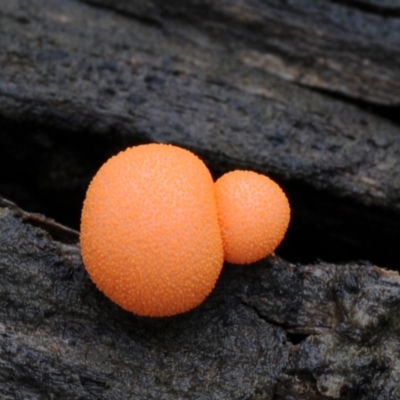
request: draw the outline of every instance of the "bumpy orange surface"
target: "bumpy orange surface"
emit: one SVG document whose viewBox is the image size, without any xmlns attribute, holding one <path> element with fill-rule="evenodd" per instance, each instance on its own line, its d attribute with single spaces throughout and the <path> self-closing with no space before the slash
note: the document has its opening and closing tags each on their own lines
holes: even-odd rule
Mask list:
<svg viewBox="0 0 400 400">
<path fill-rule="evenodd" d="M 129 148 L 108 160 L 100 169 L 89 186 L 83 208 L 81 222 L 81 248 L 83 260 L 90 277 L 104 294 L 125 309 L 140 315 L 151 316 L 168 316 L 188 311 L 202 302 L 212 290 L 220 273 L 223 262 L 223 250 L 218 220 L 213 181 L 208 170 L 202 161 L 189 151 L 171 145 L 152 144 Z"/>
<path fill-rule="evenodd" d="M 216 198 L 219 215 L 219 219 L 224 249 L 224 257 L 228 262 L 240 264 L 252 263 L 259 260 L 273 252 L 285 235 L 290 219 L 290 208 L 287 198 L 279 186 L 268 177 L 254 172 L 237 170 L 226 174 L 219 178 L 215 183 Z"/>
</svg>

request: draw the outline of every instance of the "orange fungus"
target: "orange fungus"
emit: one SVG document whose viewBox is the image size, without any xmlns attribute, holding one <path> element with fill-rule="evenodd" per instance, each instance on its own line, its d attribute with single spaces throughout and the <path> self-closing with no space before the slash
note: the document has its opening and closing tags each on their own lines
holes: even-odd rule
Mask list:
<svg viewBox="0 0 400 400">
<path fill-rule="evenodd" d="M 237 170 L 228 173 L 220 177 L 215 184 L 216 199 L 219 215 L 219 221 L 223 243 L 225 260 L 232 263 L 245 264 L 257 261 L 272 253 L 284 237 L 290 218 L 290 209 L 288 201 L 283 191 L 276 183 L 266 176 L 250 171 Z"/>
<path fill-rule="evenodd" d="M 151 144 L 129 148 L 109 159 L 100 169 L 93 179 L 88 189 L 82 212 L 80 241 L 83 261 L 92 280 L 105 295 L 123 308 L 139 315 L 148 316 L 170 316 L 190 310 L 200 304 L 212 290 L 220 273 L 223 262 L 223 249 L 215 199 L 214 185 L 210 173 L 203 162 L 191 152 L 171 145 Z"/>
<path fill-rule="evenodd" d="M 105 295 L 123 308 L 139 315 L 156 317 L 169 316 L 185 312 L 199 305 L 213 289 L 220 273 L 224 259 L 232 263 L 245 264 L 257 261 L 273 252 L 284 237 L 290 218 L 290 210 L 288 200 L 279 186 L 266 176 L 248 171 L 234 171 L 226 174 L 213 183 L 210 173 L 203 162 L 191 152 L 171 145 L 149 144 L 130 148 L 109 159 L 99 170 L 89 185 L 81 216 L 81 249 L 83 261 L 92 280 Z"/>
</svg>

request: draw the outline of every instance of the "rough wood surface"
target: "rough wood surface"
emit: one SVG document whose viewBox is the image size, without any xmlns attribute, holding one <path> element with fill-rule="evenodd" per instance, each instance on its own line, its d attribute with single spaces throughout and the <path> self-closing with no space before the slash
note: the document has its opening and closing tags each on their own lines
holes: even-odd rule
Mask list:
<svg viewBox="0 0 400 400">
<path fill-rule="evenodd" d="M 66 222 L 72 220 L 65 217 L 71 209 L 76 228 L 84 190 L 95 170 L 107 157 L 126 146 L 146 141 L 172 142 L 191 149 L 204 158 L 216 176 L 230 168 L 250 168 L 271 175 L 284 185 L 292 199 L 294 223 L 288 240 L 310 253 L 314 247 L 317 253 L 302 259 L 309 260 L 321 256 L 317 249 L 327 247 L 332 241 L 338 244 L 338 254 L 354 251 L 353 257 L 367 259 L 393 267 L 398 261 L 397 238 L 400 233 L 400 149 L 398 125 L 351 105 L 308 90 L 278 78 L 265 70 L 245 63 L 237 55 L 238 38 L 218 36 L 213 29 L 196 25 L 190 16 L 200 7 L 208 18 L 216 18 L 210 7 L 221 7 L 221 2 L 187 3 L 183 8 L 173 3 L 141 2 L 142 16 L 122 13 L 138 2 L 112 2 L 121 12 L 91 6 L 81 2 L 48 0 L 16 1 L 0 0 L 1 37 L 0 116 L 4 134 L 0 136 L 0 164 L 4 164 L 3 193 L 17 199 L 29 197 L 35 203 L 38 199 L 54 210 L 54 215 Z M 209 25 L 242 32 L 231 19 L 224 19 Z M 325 15 L 334 3 L 320 2 L 321 13 Z M 25 160 L 30 160 L 22 179 L 18 172 Z M 162 24 L 150 19 L 149 12 L 162 19 Z M 266 33 L 258 28 L 252 33 L 264 38 Z M 156 13 L 154 6 L 163 10 L 170 3 L 168 10 Z M 248 42 L 246 52 L 257 48 Z M 319 39 L 315 29 L 309 38 Z M 371 86 L 372 82 L 365 77 L 361 80 Z M 367 33 L 363 40 L 373 43 Z M 23 180 L 22 185 L 15 187 L 16 180 Z"/>
<path fill-rule="evenodd" d="M 77 232 L 43 216 L 24 211 L 4 199 L 0 199 L 0 397 L 7 399 L 270 399 L 276 400 L 341 398 L 389 400 L 400 398 L 399 343 L 400 277 L 371 263 L 399 268 L 398 238 L 400 234 L 400 121 L 398 117 L 400 56 L 399 2 L 373 0 L 293 2 L 245 0 L 206 1 L 68 0 L 0 0 L 0 195 L 9 195 L 31 208 L 42 210 L 77 228 L 83 193 L 96 168 L 110 155 L 127 146 L 150 141 L 174 143 L 190 149 L 205 159 L 215 177 L 231 168 L 248 168 L 272 175 L 287 189 L 294 215 L 289 234 L 279 253 L 293 262 L 274 256 L 248 268 L 225 266 L 216 290 L 202 306 L 186 315 L 164 320 L 148 320 L 126 313 L 103 297 L 89 281 L 80 260 Z M 317 261 L 320 256 L 333 260 L 366 259 L 339 264 Z M 303 259 L 315 261 L 301 265 Z M 333 96 L 312 89 L 322 89 Z"/>
<path fill-rule="evenodd" d="M 163 26 L 169 26 L 167 18 L 172 18 L 174 22 L 191 23 L 202 31 L 229 46 L 233 57 L 244 63 L 270 72 L 291 81 L 297 82 L 303 85 L 339 93 L 350 97 L 386 105 L 400 106 L 400 22 L 398 18 L 400 6 L 398 1 L 352 1 L 324 0 L 312 1 L 308 0 L 290 1 L 271 0 L 267 2 L 259 0 L 200 1 L 190 0 L 185 2 L 156 0 L 145 1 L 105 0 L 83 0 L 89 3 L 105 6 L 139 18 L 148 20 Z"/>
<path fill-rule="evenodd" d="M 53 239 L 47 230 L 54 223 L 19 210 L 2 199 L 0 210 L 0 268 L 2 277 L 0 319 L 1 398 L 64 399 L 314 399 L 332 398 L 353 399 L 394 399 L 400 396 L 398 384 L 399 370 L 400 282 L 398 274 L 370 265 L 335 265 L 323 263 L 306 266 L 291 264 L 277 257 L 272 257 L 248 268 L 226 265 L 216 289 L 200 307 L 184 315 L 165 319 L 151 319 L 139 318 L 122 310 L 97 291 L 85 272 L 80 259 L 79 245 L 70 243 L 74 233 L 67 229 L 68 243 Z M 26 221 L 42 219 L 40 228 Z"/>
<path fill-rule="evenodd" d="M 400 171 L 395 166 L 400 157 L 399 128 L 356 108 L 298 88 L 276 79 L 237 60 L 231 50 L 202 31 L 187 27 L 174 20 L 162 28 L 78 3 L 51 0 L 3 1 L 1 23 L 2 29 L 0 63 L 2 70 L 0 81 L 0 114 L 7 118 L 20 121 L 21 117 L 69 131 L 88 131 L 101 135 L 121 135 L 132 141 L 172 141 L 208 154 L 213 160 L 224 159 L 225 163 L 251 167 L 280 177 L 301 180 L 317 188 L 327 189 L 341 196 L 346 195 L 366 204 L 373 204 L 400 212 Z M 398 79 L 393 79 L 390 84 L 394 87 Z M 123 5 L 131 2 L 112 2 Z M 37 14 L 42 5 L 45 11 Z M 260 37 L 269 36 L 258 32 Z"/>
</svg>

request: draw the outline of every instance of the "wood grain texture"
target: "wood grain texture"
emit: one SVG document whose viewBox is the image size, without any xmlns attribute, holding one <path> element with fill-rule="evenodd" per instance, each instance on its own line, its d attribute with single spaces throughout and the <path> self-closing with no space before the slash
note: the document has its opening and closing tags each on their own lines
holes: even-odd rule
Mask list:
<svg viewBox="0 0 400 400">
<path fill-rule="evenodd" d="M 105 6 L 139 18 L 164 24 L 165 18 L 173 18 L 173 22 L 189 22 L 204 32 L 208 32 L 214 39 L 230 47 L 235 58 L 288 80 L 307 86 L 342 94 L 349 97 L 383 105 L 398 106 L 400 97 L 399 74 L 400 69 L 399 2 L 394 2 L 305 0 L 295 1 L 228 0 L 224 1 L 200 1 L 194 0 L 185 2 L 154 0 L 143 2 L 137 1 L 83 0 L 89 3 Z"/>
<path fill-rule="evenodd" d="M 398 239 L 400 232 L 400 122 L 395 115 L 399 102 L 399 34 L 398 3 L 369 1 L 206 1 L 0 0 L 0 192 L 78 227 L 80 205 L 89 180 L 104 160 L 127 146 L 149 142 L 169 142 L 190 149 L 204 159 L 215 177 L 233 168 L 245 168 L 269 174 L 285 187 L 292 205 L 293 220 L 281 253 L 294 262 L 275 256 L 247 268 L 225 266 L 216 290 L 201 307 L 188 314 L 166 320 L 146 320 L 120 310 L 95 289 L 81 263 L 77 232 L 46 217 L 24 211 L 4 199 L 0 199 L 0 353 L 0 397 L 6 399 L 134 399 L 362 399 L 390 400 L 399 398 L 398 344 L 400 287 L 398 274 L 373 265 L 399 267 Z M 328 248 L 322 253 L 335 260 L 366 259 L 336 264 L 319 261 L 321 247 Z M 301 250 L 306 254 L 307 263 L 299 262 Z"/>
<path fill-rule="evenodd" d="M 54 239 L 44 227 L 53 223 L 37 227 L 20 219 L 29 215 L 1 199 L 0 216 L 0 267 L 2 275 L 0 294 L 3 304 L 0 311 L 1 397 L 5 399 L 23 398 L 148 399 L 241 399 L 325 399 L 330 398 L 353 399 L 393 399 L 399 396 L 397 381 L 399 374 L 397 363 L 399 343 L 397 332 L 399 328 L 400 280 L 398 274 L 365 264 L 336 265 L 324 263 L 305 266 L 288 263 L 276 256 L 247 267 L 226 265 L 216 289 L 200 307 L 187 314 L 163 319 L 140 318 L 124 311 L 104 297 L 90 281 L 81 263 L 79 245 Z"/>
</svg>

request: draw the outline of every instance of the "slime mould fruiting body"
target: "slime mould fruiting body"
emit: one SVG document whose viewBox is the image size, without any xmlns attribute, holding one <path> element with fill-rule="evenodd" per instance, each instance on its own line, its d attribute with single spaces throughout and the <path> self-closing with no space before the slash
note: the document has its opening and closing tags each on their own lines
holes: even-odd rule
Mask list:
<svg viewBox="0 0 400 400">
<path fill-rule="evenodd" d="M 290 220 L 290 208 L 286 197 L 278 185 L 267 177 L 250 171 L 235 171 L 225 174 L 214 183 L 208 169 L 198 157 L 189 151 L 175 146 L 162 144 L 149 144 L 129 148 L 108 160 L 99 170 L 89 185 L 82 210 L 80 243 L 83 261 L 89 275 L 98 288 L 109 298 L 123 308 L 138 315 L 155 317 L 170 316 L 191 310 L 202 302 L 214 288 L 224 261 L 243 264 L 256 261 L 273 252 L 283 238 Z"/>
</svg>

